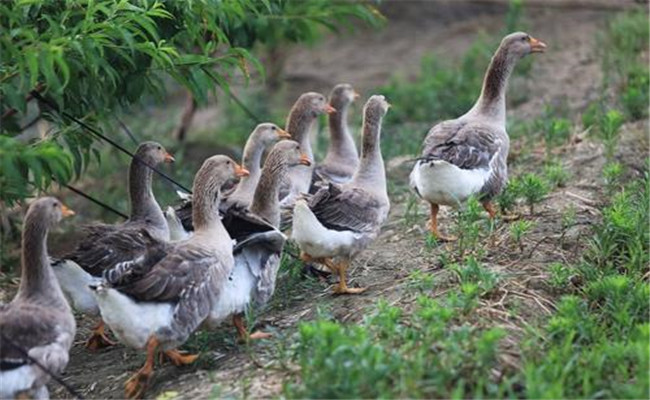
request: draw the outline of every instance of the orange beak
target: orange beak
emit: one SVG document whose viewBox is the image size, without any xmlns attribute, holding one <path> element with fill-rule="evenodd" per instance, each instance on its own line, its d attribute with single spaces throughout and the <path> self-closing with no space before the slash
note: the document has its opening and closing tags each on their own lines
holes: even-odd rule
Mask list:
<svg viewBox="0 0 650 400">
<path fill-rule="evenodd" d="M 545 43 L 535 38 L 531 37 L 529 42 L 531 47 L 531 52 L 534 53 L 540 53 L 544 52 L 547 46 Z"/>
<path fill-rule="evenodd" d="M 166 152 L 164 157 L 164 161 L 167 163 L 171 163 L 175 162 L 175 159 L 170 153 Z"/>
<path fill-rule="evenodd" d="M 291 137 L 290 133 L 282 129 L 278 128 L 277 128 L 276 132 L 278 137 L 281 139 L 290 139 Z"/>
<path fill-rule="evenodd" d="M 311 161 L 307 155 L 303 153 L 302 152 L 299 163 L 302 165 L 309 166 L 311 166 Z"/>
<path fill-rule="evenodd" d="M 328 114 L 332 114 L 337 112 L 337 110 L 333 107 L 331 105 L 327 104 L 325 108 L 325 112 Z"/>
<path fill-rule="evenodd" d="M 65 217 L 71 216 L 75 215 L 75 212 L 73 210 L 62 204 L 61 203 L 62 216 Z"/>
<path fill-rule="evenodd" d="M 250 174 L 250 172 L 246 169 L 243 167 L 237 164 L 235 164 L 235 175 L 238 177 L 242 177 L 249 176 Z"/>
</svg>

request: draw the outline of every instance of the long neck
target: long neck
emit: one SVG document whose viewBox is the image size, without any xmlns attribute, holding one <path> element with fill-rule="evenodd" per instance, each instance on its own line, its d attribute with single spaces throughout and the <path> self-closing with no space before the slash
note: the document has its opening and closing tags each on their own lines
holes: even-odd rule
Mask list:
<svg viewBox="0 0 650 400">
<path fill-rule="evenodd" d="M 480 96 L 476 103 L 470 112 L 482 115 L 505 125 L 506 117 L 506 92 L 508 80 L 514 67 L 515 60 L 507 56 L 506 50 L 500 48 L 494 55 L 484 77 L 482 89 Z"/>
<path fill-rule="evenodd" d="M 129 189 L 131 204 L 131 221 L 143 221 L 147 220 L 150 225 L 157 227 L 166 227 L 166 221 L 163 213 L 153 194 L 152 185 L 152 178 L 153 172 L 151 168 L 136 159 L 131 162 L 129 177 Z"/>
<path fill-rule="evenodd" d="M 297 141 L 300 145 L 302 150 L 311 159 L 313 159 L 313 154 L 309 135 L 311 127 L 315 120 L 311 113 L 306 112 L 299 107 L 294 107 L 290 113 L 287 120 L 286 129 L 291 135 L 293 140 Z"/>
<path fill-rule="evenodd" d="M 342 159 L 357 159 L 357 155 L 356 146 L 348 127 L 347 120 L 349 107 L 349 103 L 343 103 L 335 107 L 338 111 L 329 115 L 330 143 L 326 159 L 331 158 Z"/>
<path fill-rule="evenodd" d="M 65 300 L 54 275 L 49 265 L 46 240 L 48 233 L 48 229 L 45 225 L 44 221 L 36 215 L 28 215 L 24 225 L 22 237 L 22 265 L 21 280 L 17 297 L 22 298 L 31 298 L 37 295 L 41 298 L 47 299 L 52 304 L 59 305 L 66 304 Z"/>
<path fill-rule="evenodd" d="M 193 204 L 192 210 L 193 224 L 196 232 L 203 231 L 213 231 L 223 229 L 223 225 L 219 213 L 219 207 L 221 195 L 218 187 L 215 187 L 204 190 L 197 188 L 194 189 Z"/>
<path fill-rule="evenodd" d="M 282 155 L 272 153 L 267 160 L 264 167 L 260 181 L 255 191 L 250 209 L 254 213 L 264 218 L 277 228 L 280 222 L 279 193 L 283 175 L 284 177 L 288 169 L 286 162 L 280 158 Z"/>
<path fill-rule="evenodd" d="M 264 150 L 264 146 L 257 139 L 252 136 L 247 142 L 244 149 L 242 161 L 243 166 L 249 171 L 249 175 L 241 178 L 239 183 L 236 188 L 231 197 L 247 197 L 253 193 L 259 181 L 261 172 L 261 161 Z"/>
<path fill-rule="evenodd" d="M 385 193 L 386 191 L 386 183 L 384 165 L 380 147 L 381 118 L 371 118 L 364 120 L 363 128 L 362 149 L 360 163 L 359 167 L 353 178 L 353 184 L 365 187 L 368 190 Z"/>
</svg>

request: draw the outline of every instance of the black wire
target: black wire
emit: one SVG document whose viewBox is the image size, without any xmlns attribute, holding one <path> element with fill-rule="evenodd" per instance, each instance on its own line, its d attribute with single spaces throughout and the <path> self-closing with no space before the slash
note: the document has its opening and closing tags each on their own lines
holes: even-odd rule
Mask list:
<svg viewBox="0 0 650 400">
<path fill-rule="evenodd" d="M 116 118 L 117 121 L 122 128 L 125 132 L 130 138 L 133 142 L 134 144 L 138 145 L 138 141 L 135 137 L 135 136 L 124 122 L 118 118 Z"/>
<path fill-rule="evenodd" d="M 79 195 L 104 208 L 126 219 L 130 218 L 125 214 L 118 210 L 98 200 L 78 189 L 65 183 L 59 182 L 57 181 L 60 185 L 65 187 Z M 55 177 L 51 178 L 56 181 Z"/>
<path fill-rule="evenodd" d="M 1 339 L 17 350 L 25 357 L 33 363 L 35 364 L 47 374 L 55 381 L 62 386 L 73 396 L 78 399 L 83 400 L 84 398 L 72 387 L 62 380 L 62 379 L 40 363 L 40 362 L 29 355 L 27 351 L 10 339 L 3 334 L 0 333 Z"/>
<path fill-rule="evenodd" d="M 33 97 L 45 104 L 52 109 L 81 126 L 93 134 L 102 139 L 129 156 L 133 159 L 144 164 L 162 177 L 187 193 L 192 194 L 192 191 L 184 186 L 153 166 L 147 163 L 139 157 L 111 139 L 102 134 L 98 131 L 66 112 L 58 109 L 57 105 L 52 103 L 50 100 L 46 99 L 37 92 L 33 90 L 31 93 Z"/>
<path fill-rule="evenodd" d="M 261 123 L 262 122 L 256 115 L 256 114 L 247 107 L 232 91 L 228 91 L 229 96 L 233 99 L 240 108 L 257 124 Z"/>
</svg>

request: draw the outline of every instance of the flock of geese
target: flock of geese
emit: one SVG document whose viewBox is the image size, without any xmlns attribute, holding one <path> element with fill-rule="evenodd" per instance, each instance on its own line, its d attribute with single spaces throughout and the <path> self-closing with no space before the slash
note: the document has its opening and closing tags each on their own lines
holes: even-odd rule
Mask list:
<svg viewBox="0 0 650 400">
<path fill-rule="evenodd" d="M 346 272 L 352 259 L 375 240 L 390 208 L 380 142 L 382 120 L 390 107 L 383 95 L 372 95 L 364 105 L 360 156 L 346 122 L 349 105 L 359 96 L 349 84 L 335 86 L 329 98 L 314 92 L 302 94 L 291 110 L 284 130 L 270 122 L 257 125 L 244 148 L 242 166 L 225 155 L 216 155 L 205 160 L 193 179 L 193 195 L 175 208 L 161 209 L 152 192 L 152 166 L 175 160 L 161 145 L 150 141 L 140 145 L 130 166 L 128 181 L 132 212 L 127 222 L 118 225 L 96 224 L 84 227 L 84 236 L 72 252 L 56 260 L 49 258 L 46 243 L 48 230 L 73 212 L 52 196 L 33 200 L 24 218 L 20 287 L 12 302 L 0 306 L 0 398 L 48 398 L 47 382 L 65 369 L 77 327 L 71 309 L 97 318 L 98 323 L 86 345 L 92 349 L 114 344 L 105 333 L 106 324 L 121 344 L 146 351 L 146 363 L 125 383 L 126 397 L 142 397 L 152 376 L 158 353 L 176 365 L 190 364 L 198 357 L 176 350 L 199 328 L 209 329 L 231 317 L 242 340 L 269 337 L 265 332 L 249 333 L 241 316 L 249 306 L 263 307 L 273 295 L 281 255 L 287 236 L 281 231 L 290 228 L 290 237 L 300 247 L 302 260 L 320 264 L 340 277 L 333 291 L 339 294 L 357 294 L 366 289 L 346 286 Z M 530 53 L 542 52 L 547 45 L 523 32 L 506 35 L 490 62 L 477 103 L 460 118 L 439 123 L 430 130 L 410 176 L 410 187 L 431 206 L 430 231 L 440 240 L 454 240 L 439 232 L 437 216 L 440 205 L 456 206 L 472 195 L 478 195 L 491 218 L 496 215 L 490 200 L 502 190 L 507 181 L 508 136 L 506 132 L 505 94 L 508 78 L 518 60 Z M 329 113 L 330 145 L 326 158 L 315 166 L 308 132 L 322 113 Z M 234 189 L 226 190 L 236 177 L 242 178 Z"/>
</svg>

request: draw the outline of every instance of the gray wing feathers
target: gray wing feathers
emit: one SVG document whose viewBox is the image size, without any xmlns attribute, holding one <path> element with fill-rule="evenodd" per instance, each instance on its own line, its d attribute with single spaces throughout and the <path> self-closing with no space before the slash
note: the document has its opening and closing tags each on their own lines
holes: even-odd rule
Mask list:
<svg viewBox="0 0 650 400">
<path fill-rule="evenodd" d="M 320 222 L 327 228 L 342 231 L 346 230 L 361 233 L 369 233 L 378 229 L 386 218 L 387 208 L 381 201 L 363 189 L 357 188 L 349 188 L 343 191 L 338 185 L 330 184 L 327 188 L 321 189 L 309 199 L 309 207 Z"/>
<path fill-rule="evenodd" d="M 505 133 L 498 131 L 495 127 L 477 123 L 470 123 L 454 120 L 443 122 L 433 127 L 425 139 L 422 160 L 443 160 L 463 169 L 489 168 L 490 161 L 503 145 Z"/>
</svg>

